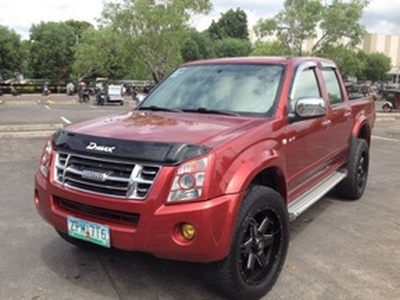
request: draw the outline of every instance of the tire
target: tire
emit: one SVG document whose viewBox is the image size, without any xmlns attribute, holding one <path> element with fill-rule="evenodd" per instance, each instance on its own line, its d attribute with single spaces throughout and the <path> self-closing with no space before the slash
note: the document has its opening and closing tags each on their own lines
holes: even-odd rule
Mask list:
<svg viewBox="0 0 400 300">
<path fill-rule="evenodd" d="M 285 261 L 289 242 L 289 222 L 287 210 L 282 197 L 272 189 L 259 186 L 252 186 L 248 192 L 244 200 L 238 216 L 237 223 L 229 254 L 224 260 L 203 266 L 203 273 L 205 281 L 214 289 L 232 299 L 243 299 L 248 300 L 261 298 L 271 289 L 277 280 Z"/>
<path fill-rule="evenodd" d="M 74 238 L 60 231 L 56 230 L 57 232 L 63 240 L 74 246 L 86 251 L 92 251 L 101 249 L 101 247 L 92 243 L 82 240 Z"/>
<path fill-rule="evenodd" d="M 369 146 L 366 140 L 362 139 L 357 139 L 355 143 L 352 147 L 349 158 L 346 168 L 348 172 L 347 177 L 337 185 L 336 190 L 338 195 L 344 198 L 351 200 L 356 200 L 360 198 L 363 194 L 365 190 L 367 182 L 368 177 L 369 165 Z"/>
<path fill-rule="evenodd" d="M 388 104 L 384 104 L 382 107 L 382 110 L 385 112 L 391 112 L 392 111 L 392 107 Z"/>
</svg>

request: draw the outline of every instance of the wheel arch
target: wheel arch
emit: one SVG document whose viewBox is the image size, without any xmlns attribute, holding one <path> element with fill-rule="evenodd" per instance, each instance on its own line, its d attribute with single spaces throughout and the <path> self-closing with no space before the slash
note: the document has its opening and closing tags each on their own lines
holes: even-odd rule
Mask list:
<svg viewBox="0 0 400 300">
<path fill-rule="evenodd" d="M 267 187 L 272 189 L 279 193 L 286 204 L 287 194 L 287 188 L 285 176 L 283 172 L 279 167 L 275 166 L 271 166 L 264 169 L 259 172 L 254 176 L 250 182 L 250 185 L 257 185 Z"/>
<path fill-rule="evenodd" d="M 360 139 L 363 139 L 367 141 L 368 145 L 372 144 L 371 143 L 371 135 L 372 131 L 371 127 L 367 122 L 365 118 L 364 120 L 355 126 L 353 133 L 353 137 Z"/>
<path fill-rule="evenodd" d="M 251 151 L 244 153 L 239 157 L 236 158 L 235 163 L 231 165 L 234 172 L 227 171 L 226 174 L 235 174 L 231 177 L 226 178 L 228 183 L 225 189 L 224 193 L 236 193 L 248 190 L 251 185 L 258 185 L 268 187 L 279 193 L 286 203 L 287 195 L 287 189 L 285 169 L 285 162 L 284 155 L 278 150 L 270 150 L 268 151 Z"/>
</svg>

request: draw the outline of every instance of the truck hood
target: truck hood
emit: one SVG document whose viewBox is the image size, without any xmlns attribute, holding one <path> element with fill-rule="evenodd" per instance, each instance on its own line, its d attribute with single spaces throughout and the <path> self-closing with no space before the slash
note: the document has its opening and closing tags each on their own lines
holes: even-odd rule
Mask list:
<svg viewBox="0 0 400 300">
<path fill-rule="evenodd" d="M 228 116 L 209 114 L 170 112 L 132 111 L 127 114 L 110 116 L 68 126 L 66 130 L 72 132 L 89 136 L 133 141 L 150 142 L 191 144 L 194 145 L 203 145 L 212 148 L 225 141 L 236 137 L 251 128 L 260 124 L 265 124 L 265 118 L 260 118 L 236 116 Z"/>
</svg>

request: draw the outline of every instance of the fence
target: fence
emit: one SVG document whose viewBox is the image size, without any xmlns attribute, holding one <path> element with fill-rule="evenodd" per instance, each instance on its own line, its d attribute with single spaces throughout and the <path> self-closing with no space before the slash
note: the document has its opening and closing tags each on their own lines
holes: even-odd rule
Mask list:
<svg viewBox="0 0 400 300">
<path fill-rule="evenodd" d="M 13 89 L 15 90 L 17 94 L 23 94 L 42 93 L 43 91 L 43 85 L 35 84 L 22 84 L 18 83 L 8 84 L 0 83 L 0 90 L 1 90 L 3 94 L 12 94 Z M 66 86 L 64 85 L 51 85 L 47 86 L 49 87 L 51 93 L 66 93 Z"/>
</svg>

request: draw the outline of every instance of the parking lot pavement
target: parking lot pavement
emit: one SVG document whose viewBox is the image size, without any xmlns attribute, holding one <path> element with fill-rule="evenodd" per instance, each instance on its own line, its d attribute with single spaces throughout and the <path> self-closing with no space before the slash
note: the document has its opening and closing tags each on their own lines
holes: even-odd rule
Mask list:
<svg viewBox="0 0 400 300">
<path fill-rule="evenodd" d="M 62 106 L 71 105 L 77 105 L 81 104 L 78 100 L 78 95 L 69 96 L 65 94 L 51 94 L 46 96 L 39 94 L 23 94 L 16 96 L 14 96 L 7 94 L 0 96 L 0 105 L 9 106 L 23 106 L 46 105 L 64 105 Z M 126 104 L 133 104 L 133 100 L 129 95 L 124 97 Z M 95 96 L 90 96 L 90 102 L 93 103 L 95 102 Z M 115 105 L 120 105 L 119 103 Z"/>
<path fill-rule="evenodd" d="M 0 140 L 0 199 L 1 203 L 0 218 L 0 229 L 2 233 L 2 243 L 0 249 L 0 299 L 33 299 L 37 300 L 50 299 L 97 299 L 171 300 L 180 299 L 222 299 L 204 284 L 195 265 L 162 260 L 145 254 L 103 250 L 88 252 L 81 251 L 67 244 L 57 236 L 53 229 L 40 219 L 35 210 L 33 202 L 33 178 L 44 142 L 44 138 Z M 321 200 L 291 224 L 291 239 L 288 257 L 280 278 L 270 294 L 262 299 L 283 300 L 378 300 L 399 299 L 400 283 L 400 202 L 398 197 L 400 161 L 398 157 L 400 144 L 400 120 L 377 123 L 372 141 L 370 174 L 368 187 L 362 199 L 354 202 L 342 201 L 331 194 Z"/>
<path fill-rule="evenodd" d="M 72 105 L 61 104 L 65 101 L 73 101 L 64 96 L 68 100 L 61 100 L 50 103 L 39 103 L 35 101 L 35 97 L 32 95 L 29 104 L 17 105 L 6 105 L 0 106 L 0 139 L 15 137 L 33 137 L 48 136 L 55 128 L 59 128 L 74 123 L 103 116 L 129 112 L 134 106 L 133 101 L 126 101 L 125 105 L 114 104 L 110 104 L 103 106 L 99 106 L 88 103 L 79 103 L 75 101 Z"/>
</svg>

